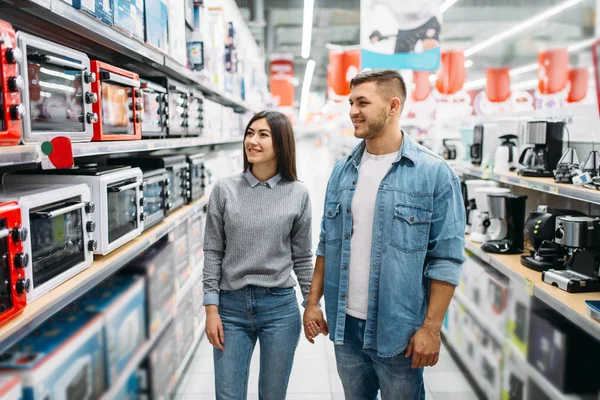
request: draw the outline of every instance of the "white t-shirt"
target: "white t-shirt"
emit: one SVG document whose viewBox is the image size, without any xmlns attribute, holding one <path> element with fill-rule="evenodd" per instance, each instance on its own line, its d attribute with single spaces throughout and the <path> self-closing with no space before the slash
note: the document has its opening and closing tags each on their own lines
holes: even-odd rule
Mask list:
<svg viewBox="0 0 600 400">
<path fill-rule="evenodd" d="M 369 280 L 374 219 L 376 203 L 379 185 L 398 156 L 398 152 L 379 156 L 371 155 L 365 150 L 361 160 L 358 179 L 352 203 L 353 228 L 351 242 L 351 250 L 349 270 L 349 285 L 346 312 L 353 317 L 366 320 L 369 300 Z"/>
</svg>

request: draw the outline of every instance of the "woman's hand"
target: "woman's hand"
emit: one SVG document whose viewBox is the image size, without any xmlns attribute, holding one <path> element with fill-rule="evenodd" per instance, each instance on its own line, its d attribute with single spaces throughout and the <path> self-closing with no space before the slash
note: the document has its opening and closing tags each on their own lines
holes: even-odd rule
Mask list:
<svg viewBox="0 0 600 400">
<path fill-rule="evenodd" d="M 218 313 L 218 309 L 216 305 L 207 305 L 206 308 L 206 324 L 205 331 L 208 339 L 211 344 L 216 348 L 224 352 L 224 334 L 222 322 L 220 317 Z"/>
<path fill-rule="evenodd" d="M 303 321 L 305 336 L 310 343 L 314 344 L 314 338 L 318 336 L 320 332 L 321 333 L 327 336 L 328 332 L 328 328 L 327 323 L 323 315 L 322 311 L 318 305 L 307 305 L 304 312 Z"/>
</svg>

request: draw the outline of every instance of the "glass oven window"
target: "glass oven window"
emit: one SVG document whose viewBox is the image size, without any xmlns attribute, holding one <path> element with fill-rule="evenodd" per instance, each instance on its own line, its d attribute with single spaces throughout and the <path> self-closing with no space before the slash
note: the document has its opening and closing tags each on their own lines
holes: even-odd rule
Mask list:
<svg viewBox="0 0 600 400">
<path fill-rule="evenodd" d="M 10 274 L 10 269 L 8 259 L 9 256 L 8 251 L 7 237 L 0 240 L 0 285 L 0 314 L 12 308 L 12 295 L 11 288 L 12 284 Z M 0 229 L 6 229 L 6 219 L 0 219 Z"/>
<path fill-rule="evenodd" d="M 65 202 L 54 203 L 50 205 L 34 209 L 30 213 L 30 229 L 33 264 L 33 285 L 38 286 L 50 280 L 61 273 L 85 261 L 85 257 L 82 213 L 83 207 L 61 214 L 61 210 L 78 204 L 80 201 L 73 200 Z"/>
<path fill-rule="evenodd" d="M 108 219 L 109 243 L 113 242 L 133 231 L 137 229 L 138 225 L 138 219 L 137 212 L 138 208 L 137 195 L 137 191 L 136 186 L 130 189 L 122 190 L 118 189 L 119 186 L 127 185 L 132 182 L 120 182 L 108 187 Z"/>
<path fill-rule="evenodd" d="M 144 124 L 151 128 L 153 132 L 154 131 L 161 132 L 161 125 L 160 104 L 159 98 L 161 94 L 151 91 L 145 91 L 143 95 L 144 101 Z"/>
<path fill-rule="evenodd" d="M 81 70 L 52 64 L 45 61 L 43 55 L 50 55 L 55 57 L 64 58 L 58 55 L 48 53 L 29 46 L 27 50 L 28 76 L 31 127 L 32 131 L 46 131 L 79 132 L 85 131 L 85 122 L 83 114 L 83 104 Z"/>
<path fill-rule="evenodd" d="M 158 213 L 162 215 L 163 204 L 162 191 L 162 187 L 161 183 L 164 181 L 158 181 L 156 182 L 148 183 L 144 192 L 144 197 L 146 200 L 146 204 L 144 207 L 144 211 L 150 216 Z"/>
<path fill-rule="evenodd" d="M 134 125 L 130 118 L 133 117 L 133 111 L 130 110 L 131 100 L 130 96 L 132 88 L 120 85 L 116 83 L 103 81 L 101 84 L 102 106 L 102 126 L 104 134 L 109 134 L 134 135 Z"/>
<path fill-rule="evenodd" d="M 68 385 L 66 389 L 66 400 L 75 400 L 88 399 L 90 382 L 88 382 L 90 373 L 89 370 L 90 366 L 86 364 L 77 374 L 74 378 Z"/>
<path fill-rule="evenodd" d="M 192 178 L 191 185 L 192 183 L 192 192 L 195 197 L 198 197 L 202 192 L 202 164 L 197 164 L 199 165 L 192 166 L 192 170 L 191 174 Z"/>
<path fill-rule="evenodd" d="M 185 180 L 184 174 L 186 170 L 182 169 L 174 169 L 172 173 L 173 177 L 170 180 L 170 186 L 169 186 L 174 205 L 180 204 L 180 202 L 183 202 L 182 195 L 182 190 Z"/>
</svg>

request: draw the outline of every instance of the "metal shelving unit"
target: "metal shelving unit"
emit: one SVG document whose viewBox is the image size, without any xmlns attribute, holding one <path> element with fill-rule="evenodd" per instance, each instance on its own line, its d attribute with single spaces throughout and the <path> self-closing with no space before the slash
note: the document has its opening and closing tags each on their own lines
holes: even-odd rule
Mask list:
<svg viewBox="0 0 600 400">
<path fill-rule="evenodd" d="M 53 315 L 88 291 L 131 261 L 143 251 L 147 249 L 157 241 L 191 216 L 201 211 L 208 201 L 206 196 L 175 212 L 168 217 L 162 222 L 145 232 L 137 238 L 106 256 L 96 257 L 92 266 L 68 280 L 27 306 L 20 315 L 7 322 L 0 327 L 0 354 L 30 333 Z"/>
</svg>

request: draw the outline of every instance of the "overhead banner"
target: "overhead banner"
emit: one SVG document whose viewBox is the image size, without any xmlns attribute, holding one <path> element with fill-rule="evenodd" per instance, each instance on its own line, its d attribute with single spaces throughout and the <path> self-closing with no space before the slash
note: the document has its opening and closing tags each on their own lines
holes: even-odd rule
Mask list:
<svg viewBox="0 0 600 400">
<path fill-rule="evenodd" d="M 440 58 L 441 10 L 442 0 L 361 0 L 360 34 L 361 56 L 361 68 L 378 68 L 407 69 L 419 71 L 435 71 L 439 68 Z"/>
<path fill-rule="evenodd" d="M 358 74 L 360 67 L 360 48 L 355 47 L 328 46 L 329 51 L 328 80 L 328 86 L 327 95 L 329 99 L 336 101 L 345 101 L 350 94 L 350 81 Z"/>
<path fill-rule="evenodd" d="M 293 57 L 279 57 L 271 60 L 270 65 L 270 88 L 272 96 L 277 102 L 279 107 L 293 107 L 294 99 L 294 93 L 293 76 L 294 70 L 293 61 Z"/>
</svg>

